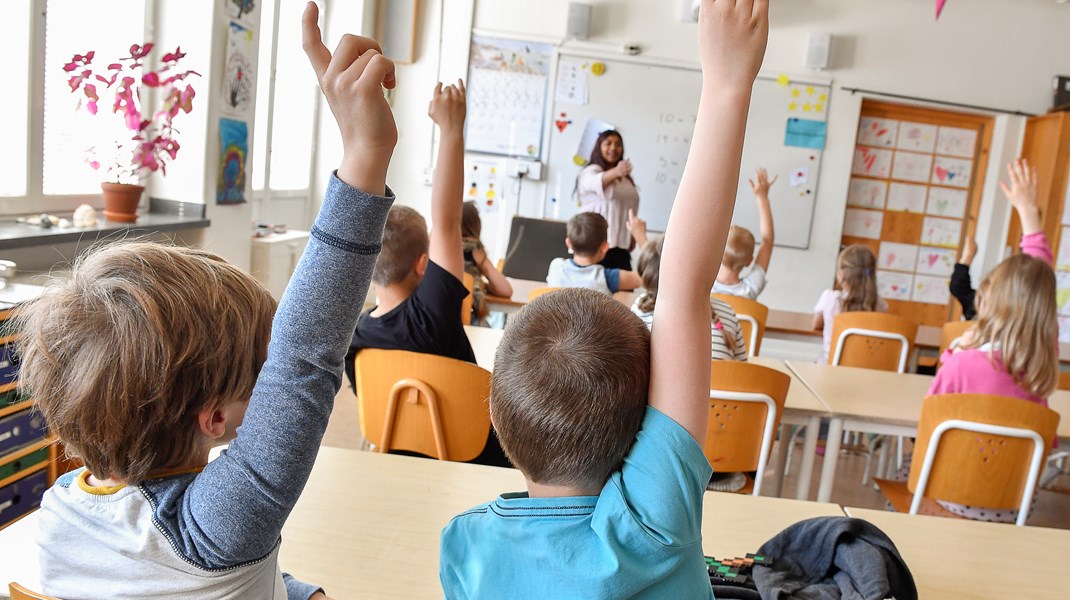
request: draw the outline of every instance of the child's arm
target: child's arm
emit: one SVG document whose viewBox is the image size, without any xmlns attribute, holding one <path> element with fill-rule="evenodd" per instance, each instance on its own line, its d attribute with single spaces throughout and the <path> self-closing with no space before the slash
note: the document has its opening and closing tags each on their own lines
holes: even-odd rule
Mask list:
<svg viewBox="0 0 1070 600">
<path fill-rule="evenodd" d="M 699 38 L 703 83 L 691 149 L 666 232 L 651 347 L 650 405 L 676 421 L 702 445 L 706 437 L 709 407 L 711 334 L 709 293 L 722 258 L 734 206 L 746 122 L 754 78 L 762 62 L 768 34 L 768 0 L 702 0 L 700 12 Z"/>
<path fill-rule="evenodd" d="M 475 248 L 472 253 L 473 258 L 479 270 L 487 279 L 488 285 L 487 290 L 491 295 L 508 298 L 512 297 L 513 291 L 511 285 L 507 279 L 491 262 L 485 250 L 481 248 Z"/>
<path fill-rule="evenodd" d="M 761 243 L 755 261 L 763 270 L 768 271 L 774 242 L 774 224 L 770 205 L 769 190 L 779 177 L 775 175 L 772 180 L 768 179 L 767 171 L 763 168 L 759 168 L 756 173 L 756 181 L 749 180 L 758 208 L 760 223 Z"/>
<path fill-rule="evenodd" d="M 222 568 L 262 558 L 276 546 L 283 525 L 307 482 L 340 385 L 343 363 L 379 250 L 385 222 L 393 197 L 385 185 L 387 168 L 397 139 L 397 129 L 381 87 L 394 85 L 394 67 L 372 39 L 345 35 L 333 54 L 319 41 L 318 9 L 311 2 L 304 14 L 304 46 L 341 133 L 344 151 L 337 177 L 332 177 L 308 244 L 274 317 L 268 353 L 236 437 L 220 457 L 208 464 L 187 489 L 181 516 L 184 526 L 179 539 L 199 565 Z"/>
<path fill-rule="evenodd" d="M 633 210 L 629 208 L 628 215 L 628 219 L 626 225 L 629 232 L 632 236 L 636 244 L 640 248 L 646 244 L 648 240 L 647 231 L 647 225 L 646 221 L 636 216 Z"/>
<path fill-rule="evenodd" d="M 450 85 L 443 88 L 441 83 L 436 85 L 429 108 L 429 116 L 441 129 L 438 158 L 434 172 L 432 191 L 432 221 L 429 255 L 430 259 L 459 280 L 463 280 L 464 264 L 461 228 L 463 204 L 463 170 L 464 150 L 463 133 L 466 114 L 465 86 L 459 79 L 456 86 Z"/>
<path fill-rule="evenodd" d="M 949 283 L 949 291 L 958 301 L 962 308 L 965 319 L 972 320 L 976 314 L 975 303 L 975 291 L 972 285 L 969 268 L 977 252 L 976 243 L 972 237 L 967 237 L 959 261 L 955 264 Z"/>
<path fill-rule="evenodd" d="M 642 283 L 641 279 L 637 273 L 633 271 L 628 271 L 622 269 L 618 271 L 618 287 L 619 291 L 631 291 L 642 287 Z"/>
<path fill-rule="evenodd" d="M 1023 237 L 1020 244 L 1021 250 L 1026 254 L 1053 264 L 1054 260 L 1051 249 L 1044 234 L 1037 199 L 1037 170 L 1025 159 L 1019 159 L 1007 165 L 1011 183 L 1010 187 L 1000 180 L 1000 186 L 1019 216 Z"/>
</svg>

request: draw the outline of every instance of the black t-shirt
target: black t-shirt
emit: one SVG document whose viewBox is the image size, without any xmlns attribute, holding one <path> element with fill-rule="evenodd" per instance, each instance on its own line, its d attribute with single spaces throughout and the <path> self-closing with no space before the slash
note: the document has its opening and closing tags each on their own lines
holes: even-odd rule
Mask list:
<svg viewBox="0 0 1070 600">
<path fill-rule="evenodd" d="M 369 310 L 360 316 L 346 361 L 347 373 L 353 382 L 353 358 L 358 351 L 364 348 L 373 348 L 408 351 L 431 354 L 476 363 L 475 356 L 463 327 L 461 312 L 462 304 L 469 291 L 459 279 L 430 260 L 425 275 L 414 294 L 389 312 L 379 317 L 372 317 Z"/>
</svg>

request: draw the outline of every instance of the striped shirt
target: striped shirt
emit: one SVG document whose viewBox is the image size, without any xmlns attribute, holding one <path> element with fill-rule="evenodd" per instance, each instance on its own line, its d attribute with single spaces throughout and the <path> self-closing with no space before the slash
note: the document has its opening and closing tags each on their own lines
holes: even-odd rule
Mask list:
<svg viewBox="0 0 1070 600">
<path fill-rule="evenodd" d="M 711 306 L 723 328 L 718 329 L 715 322 L 711 321 L 711 360 L 733 360 L 747 362 L 747 350 L 739 321 L 731 306 L 719 299 L 710 298 Z M 644 323 L 648 328 L 652 328 L 654 313 L 650 312 L 644 312 L 639 307 L 642 296 L 636 299 L 631 309 Z M 725 342 L 726 335 L 735 340 L 735 350 L 730 349 Z"/>
</svg>

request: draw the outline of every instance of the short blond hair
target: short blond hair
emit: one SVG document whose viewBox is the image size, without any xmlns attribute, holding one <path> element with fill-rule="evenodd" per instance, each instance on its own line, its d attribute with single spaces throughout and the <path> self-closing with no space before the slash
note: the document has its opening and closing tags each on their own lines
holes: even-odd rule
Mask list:
<svg viewBox="0 0 1070 600">
<path fill-rule="evenodd" d="M 53 285 L 43 296 L 20 307 L 17 314 L 22 332 L 18 350 L 22 358 L 20 383 L 30 392 L 53 434 L 100 479 L 115 478 L 134 486 L 157 471 L 186 465 L 197 450 L 198 412 L 249 399 L 266 354 L 276 302 L 256 280 L 214 254 L 194 249 L 144 242 L 115 243 L 89 252 L 77 261 L 67 281 Z"/>
<path fill-rule="evenodd" d="M 722 259 L 722 264 L 727 268 L 737 273 L 750 264 L 753 258 L 755 246 L 755 239 L 753 233 L 747 229 L 733 224 L 730 228 L 725 250 Z"/>
<path fill-rule="evenodd" d="M 650 336 L 647 327 L 625 305 L 604 294 L 586 289 L 568 288 L 540 296 L 511 318 L 496 354 L 491 389 L 491 417 L 502 446 L 512 463 L 534 482 L 549 485 L 595 486 L 604 484 L 611 472 L 619 469 L 639 430 L 647 406 L 650 364 Z"/>
<path fill-rule="evenodd" d="M 409 275 L 417 262 L 423 255 L 428 254 L 430 241 L 426 221 L 420 213 L 409 207 L 395 205 L 390 208 L 384 230 L 382 246 L 373 271 L 373 281 L 380 286 L 386 286 L 404 281 Z"/>
</svg>

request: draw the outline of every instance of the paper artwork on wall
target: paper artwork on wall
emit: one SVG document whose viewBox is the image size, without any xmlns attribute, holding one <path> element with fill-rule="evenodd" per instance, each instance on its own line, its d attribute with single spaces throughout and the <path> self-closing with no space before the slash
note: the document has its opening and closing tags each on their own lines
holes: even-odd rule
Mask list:
<svg viewBox="0 0 1070 600">
<path fill-rule="evenodd" d="M 946 249 L 940 249 L 928 247 L 921 247 L 917 257 L 917 262 L 915 272 L 919 274 L 943 277 L 950 277 L 953 272 L 956 259 L 954 250 Z"/>
<path fill-rule="evenodd" d="M 554 53 L 553 45 L 479 36 L 472 36 L 467 95 L 466 149 L 470 151 L 517 156 L 536 157 L 541 155 L 543 126 L 547 102 L 549 75 Z"/>
<path fill-rule="evenodd" d="M 245 194 L 246 176 L 246 160 L 248 152 L 248 128 L 246 122 L 224 118 L 220 118 L 219 122 L 220 140 L 220 158 L 217 177 L 217 204 L 237 204 L 246 202 Z"/>
<path fill-rule="evenodd" d="M 221 93 L 224 107 L 229 113 L 244 116 L 253 109 L 253 96 L 256 88 L 253 61 L 257 51 L 254 31 L 235 22 L 229 22 Z"/>
<path fill-rule="evenodd" d="M 926 217 L 923 222 L 923 227 L 921 237 L 921 244 L 946 248 L 957 249 L 961 238 L 962 221 L 931 217 Z"/>
<path fill-rule="evenodd" d="M 856 148 L 852 170 L 852 174 L 857 175 L 862 175 L 879 178 L 886 178 L 890 175 L 893 155 L 893 151 L 860 146 Z"/>
<path fill-rule="evenodd" d="M 915 275 L 912 294 L 912 301 L 922 303 L 942 305 L 947 305 L 950 299 L 949 284 L 949 279 L 945 278 L 920 275 Z"/>
<path fill-rule="evenodd" d="M 1059 329 L 1059 341 L 1062 343 L 1070 343 L 1070 317 L 1057 316 L 1057 318 Z"/>
<path fill-rule="evenodd" d="M 913 281 L 913 276 L 905 273 L 899 273 L 878 269 L 876 278 L 877 282 L 878 293 L 884 300 L 905 301 L 910 301 Z"/>
<path fill-rule="evenodd" d="M 823 150 L 826 144 L 827 128 L 827 122 L 808 119 L 803 119 L 791 117 L 787 121 L 784 146 L 797 147 L 819 150 Z"/>
<path fill-rule="evenodd" d="M 1056 257 L 1056 269 L 1063 271 L 1070 271 L 1070 228 L 1063 226 L 1061 233 L 1061 240 L 1059 246 L 1058 253 Z"/>
<path fill-rule="evenodd" d="M 880 245 L 878 263 L 878 268 L 897 271 L 913 272 L 916 264 L 919 249 L 917 245 L 882 241 Z"/>
<path fill-rule="evenodd" d="M 923 183 L 928 183 L 933 163 L 933 158 L 931 155 L 908 152 L 896 152 L 895 154 L 892 178 Z"/>
<path fill-rule="evenodd" d="M 965 159 L 950 158 L 941 156 L 937 156 L 933 164 L 932 183 L 935 184 L 953 186 L 963 188 L 968 188 L 970 184 L 972 168 L 973 164 L 971 160 Z"/>
<path fill-rule="evenodd" d="M 586 105 L 589 101 L 589 77 L 585 63 L 573 60 L 561 59 L 558 65 L 556 90 L 555 97 L 557 102 L 563 104 Z"/>
<path fill-rule="evenodd" d="M 873 117 L 862 117 L 859 122 L 858 144 L 878 147 L 891 148 L 895 146 L 899 122 L 891 119 L 881 119 Z"/>
<path fill-rule="evenodd" d="M 1056 290 L 1057 312 L 1062 315 L 1070 316 L 1070 273 L 1064 272 L 1056 272 Z"/>
<path fill-rule="evenodd" d="M 884 213 L 880 211 L 876 211 L 848 208 L 846 211 L 843 232 L 844 236 L 856 237 L 870 239 L 880 239 L 883 226 L 883 219 Z"/>
<path fill-rule="evenodd" d="M 937 132 L 938 126 L 909 122 L 901 122 L 896 148 L 902 150 L 926 153 L 932 153 L 936 144 Z"/>
<path fill-rule="evenodd" d="M 227 5 L 227 14 L 233 18 L 242 19 L 246 19 L 251 12 L 255 9 L 256 5 L 255 0 L 228 0 Z"/>
<path fill-rule="evenodd" d="M 922 214 L 925 212 L 927 192 L 928 188 L 923 185 L 906 184 L 894 182 L 890 184 L 886 209 L 892 211 L 902 211 Z"/>
<path fill-rule="evenodd" d="M 936 149 L 936 154 L 967 158 L 973 158 L 976 152 L 977 134 L 977 130 L 947 127 L 940 127 L 937 140 Z"/>
<path fill-rule="evenodd" d="M 960 219 L 964 217 L 968 201 L 968 192 L 964 190 L 938 187 L 930 187 L 926 212 L 930 215 Z"/>
<path fill-rule="evenodd" d="M 887 182 L 868 179 L 852 178 L 850 182 L 847 201 L 848 206 L 852 206 L 875 209 L 883 209 L 885 205 L 885 199 L 887 195 L 888 186 Z"/>
</svg>

